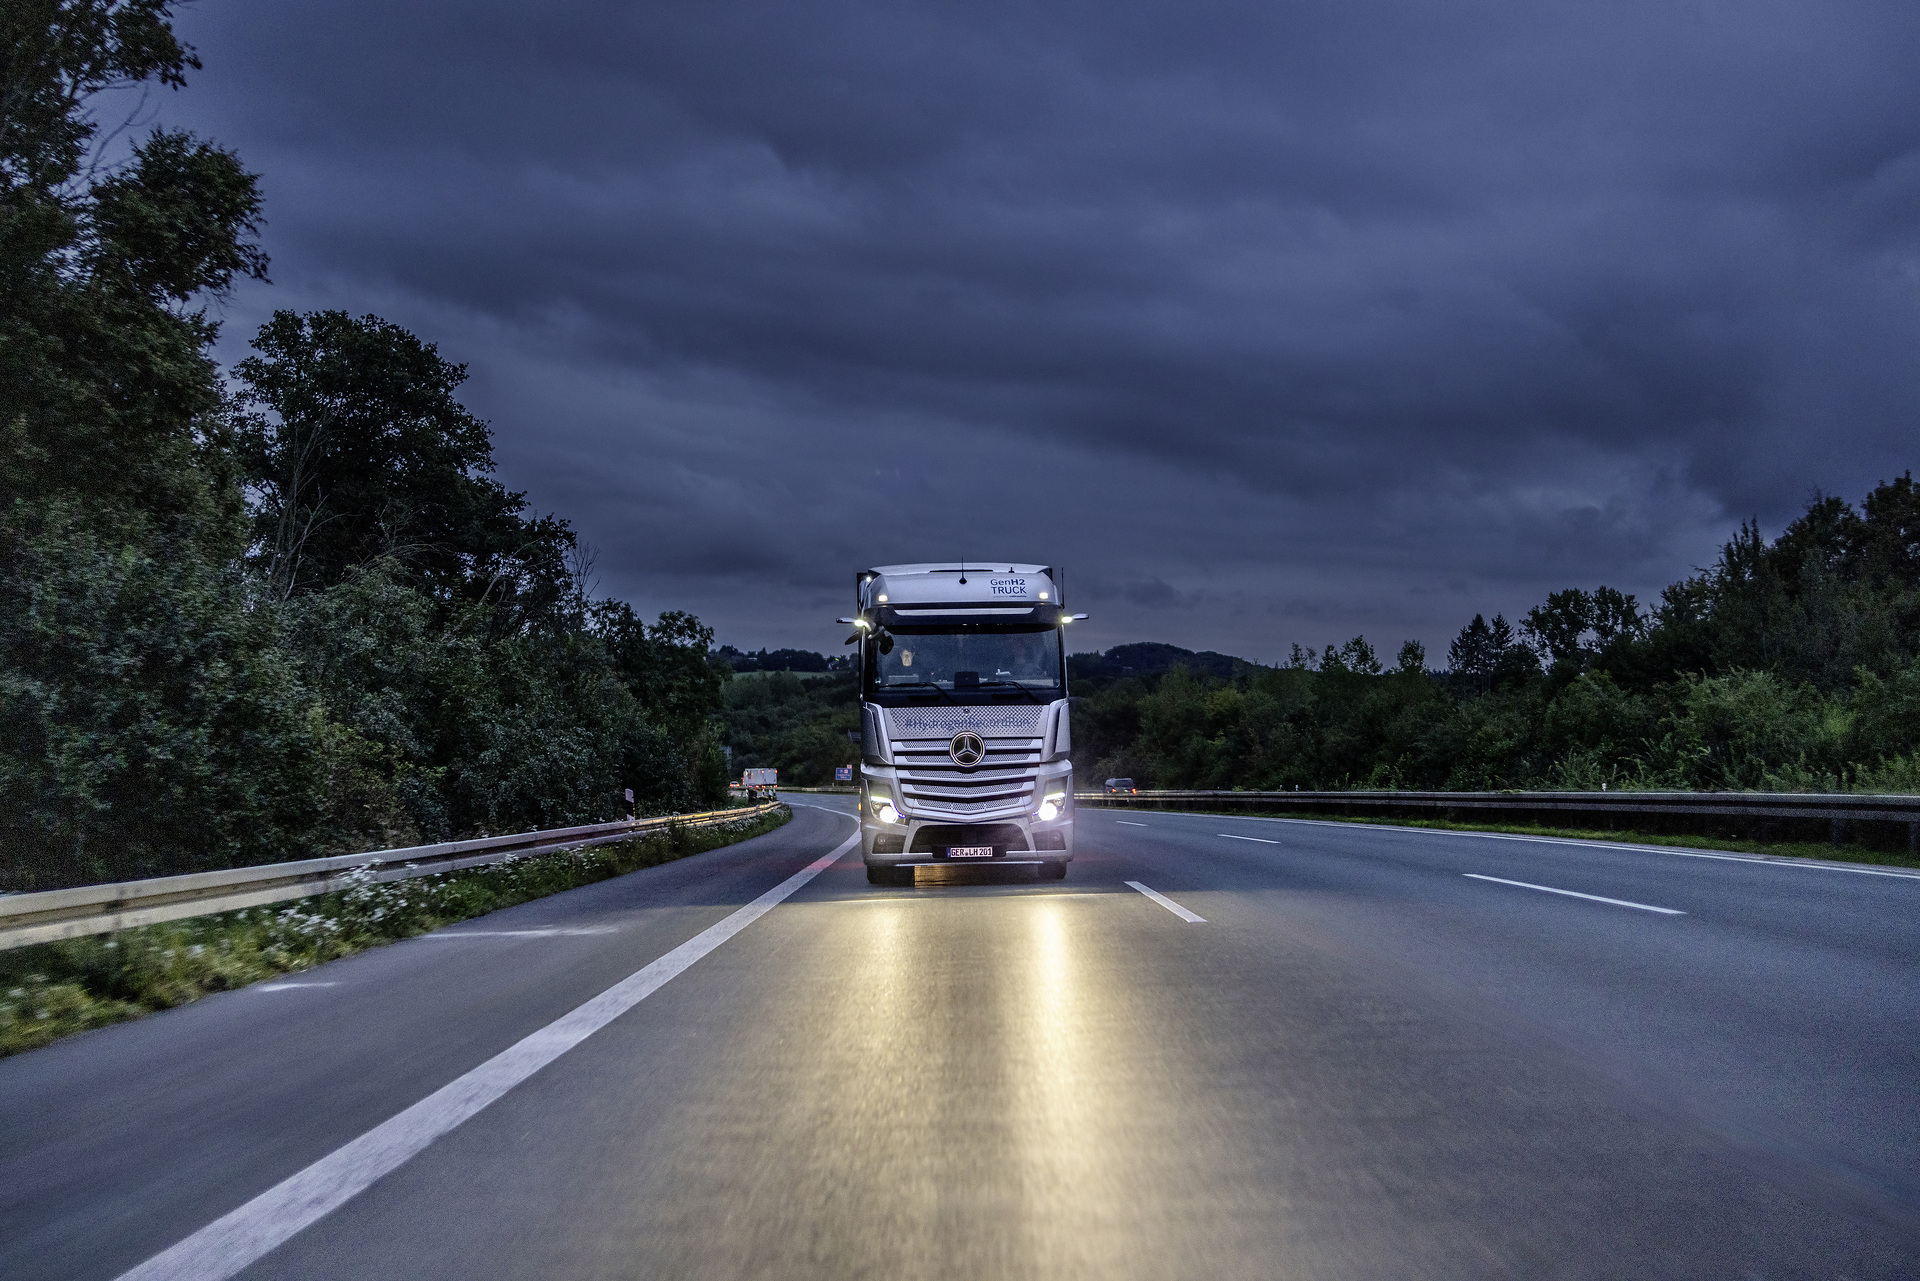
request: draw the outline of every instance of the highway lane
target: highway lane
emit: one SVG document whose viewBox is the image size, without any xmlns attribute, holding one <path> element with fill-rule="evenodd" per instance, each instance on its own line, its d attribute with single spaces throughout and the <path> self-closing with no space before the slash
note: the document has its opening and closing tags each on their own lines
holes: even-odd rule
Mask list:
<svg viewBox="0 0 1920 1281">
<path fill-rule="evenodd" d="M 849 855 L 642 1002 L 246 1272 L 256 1277 L 1873 1276 L 1920 1276 L 1912 1212 L 1915 881 L 1763 868 L 1626 851 L 1560 850 L 1324 825 L 1082 810 L 1080 854 L 1064 884 L 964 869 L 911 889 L 870 887 Z M 336 986 L 236 993 L 0 1064 L 0 1276 L 111 1278 L 345 1143 L 697 934 L 834 846 L 852 829 L 837 799 L 801 797 L 795 822 L 768 837 L 468 923 L 469 939 L 416 939 L 304 975 Z M 1673 917 L 1468 878 L 1469 872 L 1684 911 Z M 1188 921 L 1127 884 L 1149 887 L 1203 922 Z"/>
<path fill-rule="evenodd" d="M 1111 827 L 1113 848 L 1139 858 L 1171 885 L 1229 883 L 1236 888 L 1221 916 L 1269 931 L 1312 929 L 1368 954 L 1465 1008 L 1477 1007 L 1524 1023 L 1648 1097 L 1863 1195 L 1897 1218 L 1920 1199 L 1920 872 L 1777 860 L 1706 858 L 1675 850 L 1269 819 L 1082 811 L 1088 830 Z M 1663 909 L 1658 914 L 1526 889 L 1511 881 Z"/>
<path fill-rule="evenodd" d="M 112 1277 L 353 1138 L 700 932 L 846 837 L 850 820 L 801 809 L 791 823 L 761 838 L 530 903 L 293 976 L 303 987 L 261 984 L 0 1061 L 0 1278 Z M 513 936 L 501 931 L 611 931 Z"/>
</svg>

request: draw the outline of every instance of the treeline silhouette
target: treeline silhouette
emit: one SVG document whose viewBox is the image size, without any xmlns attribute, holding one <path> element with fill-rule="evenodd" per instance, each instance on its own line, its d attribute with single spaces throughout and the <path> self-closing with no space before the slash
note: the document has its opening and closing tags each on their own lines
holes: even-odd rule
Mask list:
<svg viewBox="0 0 1920 1281">
<path fill-rule="evenodd" d="M 645 624 L 625 605 L 592 597 L 590 560 L 564 519 L 538 515 L 494 478 L 491 434 L 454 396 L 466 372 L 409 332 L 371 316 L 278 313 L 254 337 L 253 354 L 223 373 L 210 356 L 217 329 L 202 304 L 241 278 L 265 279 L 256 183 L 234 154 L 180 132 L 153 131 L 122 164 L 105 164 L 91 106 L 102 91 L 144 85 L 179 88 L 198 61 L 176 38 L 159 0 L 66 1 L 8 9 L 7 47 L 22 55 L 0 60 L 0 725 L 0 890 L 37 889 L 609 818 L 632 787 L 643 811 L 702 805 L 724 797 L 724 767 L 711 720 L 728 672 L 709 661 L 712 633 L 683 613 Z"/>
<path fill-rule="evenodd" d="M 1557 591 L 1516 621 L 1475 616 L 1451 644 L 1444 669 L 1430 671 L 1421 645 L 1408 641 L 1388 664 L 1363 636 L 1316 651 L 1294 646 L 1290 662 L 1277 668 L 1210 655 L 1165 658 L 1157 671 L 1115 671 L 1140 645 L 1074 658 L 1075 736 L 1084 779 L 1127 774 L 1154 788 L 1711 789 L 1920 791 L 1920 496 L 1909 473 L 1875 488 L 1858 507 L 1837 497 L 1819 497 L 1773 541 L 1746 523 L 1707 570 L 1667 587 L 1650 607 L 1611 587 Z"/>
<path fill-rule="evenodd" d="M 1318 649 L 1296 645 L 1281 667 L 1149 641 L 1068 656 L 1079 783 L 1125 775 L 1150 788 L 1345 789 L 1729 789 L 1920 792 L 1920 496 L 1909 473 L 1877 487 L 1857 506 L 1835 497 L 1818 498 L 1772 542 L 1746 523 L 1711 567 L 1667 588 L 1650 607 L 1611 587 L 1559 590 L 1517 620 L 1477 615 L 1462 628 L 1437 669 L 1417 642 L 1404 642 L 1388 660 L 1363 635 Z M 778 767 L 789 784 L 820 785 L 856 756 L 844 733 L 859 726 L 852 674 L 800 675 L 825 669 L 824 656 L 782 650 L 786 667 L 729 685 L 724 714 L 735 765 Z"/>
<path fill-rule="evenodd" d="M 829 657 L 818 652 L 786 648 L 743 652 L 730 645 L 723 645 L 714 651 L 714 658 L 734 672 L 788 672 L 815 673 L 852 670 L 852 659 L 840 656 Z"/>
</svg>

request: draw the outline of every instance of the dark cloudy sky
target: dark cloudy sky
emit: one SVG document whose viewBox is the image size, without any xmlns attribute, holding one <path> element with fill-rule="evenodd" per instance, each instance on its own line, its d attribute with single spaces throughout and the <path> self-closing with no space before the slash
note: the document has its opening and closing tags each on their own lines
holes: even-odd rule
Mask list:
<svg viewBox="0 0 1920 1281">
<path fill-rule="evenodd" d="M 241 290 L 226 309 L 232 348 L 275 306 L 372 312 L 410 327 L 471 367 L 467 403 L 494 424 L 503 477 L 601 548 L 601 588 L 646 610 L 693 609 L 734 644 L 836 648 L 854 569 L 892 560 L 1005 557 L 1067 564 L 1087 646 L 1150 638 L 1267 659 L 1363 631 L 1384 649 L 1421 637 L 1435 654 L 1474 611 L 1522 611 L 1555 587 L 1606 583 L 1647 595 L 1698 564 L 1748 515 L 1775 532 L 1817 489 L 1852 497 L 1916 464 L 1920 268 L 1920 6 L 1909 0 L 1690 0 L 966 3 L 574 3 L 200 2 L 178 24 L 207 66 L 163 114 L 237 149 L 263 180 L 275 285 Z"/>
</svg>

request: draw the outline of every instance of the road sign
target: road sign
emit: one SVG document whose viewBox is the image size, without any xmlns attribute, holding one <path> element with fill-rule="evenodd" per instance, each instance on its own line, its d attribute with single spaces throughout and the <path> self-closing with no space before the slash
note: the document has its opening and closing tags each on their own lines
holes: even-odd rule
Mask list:
<svg viewBox="0 0 1920 1281">
<path fill-rule="evenodd" d="M 836 767 L 835 772 L 835 777 L 836 781 L 846 782 L 852 780 L 853 774 L 853 768 L 850 764 L 846 766 Z"/>
</svg>

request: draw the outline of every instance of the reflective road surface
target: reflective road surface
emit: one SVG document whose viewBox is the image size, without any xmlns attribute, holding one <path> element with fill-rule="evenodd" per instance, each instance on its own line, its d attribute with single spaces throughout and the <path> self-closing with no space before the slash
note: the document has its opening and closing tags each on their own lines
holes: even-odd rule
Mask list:
<svg viewBox="0 0 1920 1281">
<path fill-rule="evenodd" d="M 856 852 L 804 876 L 853 833 L 848 799 L 794 796 L 795 821 L 766 837 L 506 911 L 298 975 L 0 1062 L 0 1276 L 15 1279 L 237 1275 L 266 1278 L 1053 1278 L 1920 1277 L 1920 876 L 1619 847 L 1201 815 L 1080 811 L 1079 856 L 1064 883 L 969 867 L 894 889 L 867 886 Z"/>
</svg>

